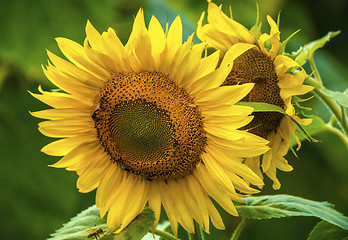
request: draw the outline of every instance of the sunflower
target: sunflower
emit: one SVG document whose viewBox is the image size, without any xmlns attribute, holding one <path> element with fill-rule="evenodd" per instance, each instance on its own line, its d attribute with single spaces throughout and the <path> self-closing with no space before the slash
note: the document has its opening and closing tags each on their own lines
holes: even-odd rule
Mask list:
<svg viewBox="0 0 348 240">
<path fill-rule="evenodd" d="M 96 205 L 100 210 L 101 217 L 107 216 L 107 226 L 120 232 L 141 212 L 146 204 L 154 210 L 156 218 L 154 227 L 158 224 L 162 204 L 176 236 L 179 222 L 188 232 L 194 233 L 194 220 L 208 233 L 210 220 L 217 229 L 224 229 L 224 224 L 210 197 L 232 215 L 238 215 L 232 200 L 241 201 L 241 197 L 258 192 L 247 184 L 262 185 L 262 181 L 249 167 L 242 163 L 244 157 L 254 157 L 268 151 L 267 141 L 260 137 L 237 128 L 247 125 L 252 119 L 253 108 L 233 105 L 247 95 L 253 87 L 252 83 L 236 86 L 220 86 L 231 71 L 233 59 L 248 50 L 249 46 L 237 45 L 229 50 L 218 68 L 219 52 L 202 59 L 203 44 L 192 45 L 192 35 L 182 44 L 182 23 L 178 16 L 165 33 L 156 18 L 152 17 L 147 30 L 145 25 L 143 11 L 141 8 L 136 16 L 131 34 L 125 47 L 111 28 L 101 34 L 87 21 L 86 38 L 83 46 L 64 38 L 56 38 L 58 46 L 69 61 L 63 59 L 48 51 L 49 61 L 44 71 L 48 79 L 59 88 L 61 92 L 44 91 L 39 87 L 40 94 L 31 95 L 53 108 L 31 113 L 36 117 L 49 120 L 39 123 L 39 131 L 48 137 L 61 138 L 43 147 L 42 151 L 48 155 L 63 156 L 53 167 L 76 171 L 79 176 L 77 186 L 80 192 L 86 193 L 96 189 Z"/>
<path fill-rule="evenodd" d="M 295 115 L 295 110 L 291 102 L 292 96 L 306 94 L 314 88 L 303 84 L 304 81 L 307 76 L 303 68 L 293 60 L 282 53 L 289 38 L 282 43 L 280 41 L 280 33 L 278 26 L 270 16 L 267 16 L 267 20 L 270 26 L 270 34 L 265 33 L 261 35 L 260 28 L 261 25 L 258 20 L 255 26 L 250 30 L 227 16 L 222 12 L 221 5 L 219 7 L 210 1 L 208 1 L 208 24 L 202 26 L 205 15 L 204 11 L 198 23 L 197 32 L 198 38 L 212 47 L 223 52 L 227 52 L 231 47 L 242 44 L 253 47 L 245 52 L 235 59 L 232 69 L 225 81 L 223 85 L 227 86 L 241 84 L 256 83 L 252 90 L 242 101 L 251 102 L 261 102 L 275 105 L 284 109 L 288 115 L 294 118 L 301 124 L 306 125 L 311 124 L 311 119 L 301 119 Z M 253 120 L 247 125 L 241 128 L 266 139 L 269 141 L 270 150 L 263 154 L 257 157 L 246 158 L 245 163 L 249 166 L 262 178 L 261 169 L 273 182 L 273 189 L 279 189 L 281 185 L 276 176 L 277 169 L 284 171 L 290 171 L 293 169 L 284 157 L 287 153 L 290 146 L 290 132 L 296 141 L 299 149 L 301 144 L 296 134 L 296 125 L 288 116 L 275 112 L 255 112 Z"/>
</svg>

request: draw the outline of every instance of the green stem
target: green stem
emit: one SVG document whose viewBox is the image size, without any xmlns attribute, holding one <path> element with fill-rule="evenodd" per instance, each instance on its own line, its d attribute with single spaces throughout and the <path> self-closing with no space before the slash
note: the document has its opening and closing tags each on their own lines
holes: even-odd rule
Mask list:
<svg viewBox="0 0 348 240">
<path fill-rule="evenodd" d="M 346 136 L 348 136 L 348 127 L 345 114 L 344 115 L 342 114 L 346 112 L 341 112 L 341 110 L 333 99 L 327 96 L 321 92 L 322 87 L 323 88 L 321 84 L 319 84 L 316 80 L 312 78 L 308 78 L 306 81 L 306 83 L 310 84 L 310 85 L 315 87 L 315 89 L 313 91 L 324 103 L 326 105 L 336 118 L 344 132 L 345 132 Z"/>
<path fill-rule="evenodd" d="M 343 130 L 344 129 L 348 129 L 348 125 L 346 111 L 345 107 L 341 106 L 342 120 L 341 122 Z M 348 135 L 346 131 L 347 137 Z"/>
<path fill-rule="evenodd" d="M 312 55 L 309 59 L 309 62 L 314 74 L 315 79 L 313 79 L 317 84 L 319 89 L 323 88 L 323 86 L 322 81 L 316 66 L 314 61 L 314 57 Z"/>
<path fill-rule="evenodd" d="M 309 62 L 314 74 L 315 79 L 311 78 L 307 79 L 307 82 L 311 85 L 315 87 L 314 92 L 326 105 L 334 115 L 339 123 L 346 136 L 345 142 L 347 142 L 348 130 L 347 118 L 346 115 L 344 107 L 339 108 L 339 107 L 335 101 L 321 92 L 321 89 L 323 89 L 323 84 L 319 73 L 314 60 L 314 56 L 313 55 L 309 58 Z"/>
<path fill-rule="evenodd" d="M 167 240 L 178 240 L 178 238 L 177 238 L 173 235 L 167 232 L 156 229 L 154 233 L 154 234 L 159 236 Z M 150 232 L 151 234 L 151 231 Z"/>
<path fill-rule="evenodd" d="M 247 223 L 247 218 L 242 218 L 241 222 L 239 224 L 235 230 L 231 238 L 231 240 L 236 240 L 238 239 L 240 235 Z"/>
<path fill-rule="evenodd" d="M 197 222 L 194 222 L 195 226 L 195 233 L 189 233 L 189 239 L 192 240 L 204 240 L 204 238 L 202 230 L 200 226 Z"/>
</svg>

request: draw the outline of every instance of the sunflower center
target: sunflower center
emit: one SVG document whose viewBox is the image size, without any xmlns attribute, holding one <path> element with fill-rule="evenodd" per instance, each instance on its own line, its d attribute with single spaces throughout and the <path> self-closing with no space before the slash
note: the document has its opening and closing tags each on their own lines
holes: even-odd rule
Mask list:
<svg viewBox="0 0 348 240">
<path fill-rule="evenodd" d="M 280 89 L 278 85 L 278 78 L 275 71 L 273 61 L 267 56 L 260 51 L 252 49 L 250 49 L 235 60 L 231 71 L 223 85 L 233 85 L 245 83 L 256 83 L 252 91 L 241 101 L 250 102 L 260 102 L 272 104 L 284 108 L 284 103 L 280 95 Z M 250 132 L 262 137 L 266 138 L 270 132 L 274 131 L 278 127 L 283 116 L 282 114 L 275 112 L 255 112 L 253 121 L 247 125 L 242 129 L 248 129 Z"/>
<path fill-rule="evenodd" d="M 95 109 L 92 114 L 98 136 L 101 144 L 114 162 L 118 164 L 120 168 L 147 180 L 159 179 L 164 180 L 181 178 L 191 173 L 201 160 L 201 155 L 206 144 L 206 136 L 203 126 L 201 113 L 184 89 L 178 86 L 164 73 L 144 71 L 139 73 L 133 72 L 118 73 L 111 81 L 106 83 L 96 100 Z"/>
<path fill-rule="evenodd" d="M 118 144 L 121 151 L 126 152 L 135 157 L 140 157 L 145 154 L 150 159 L 154 159 L 164 153 L 167 147 L 172 141 L 171 137 L 173 133 L 173 130 L 170 123 L 169 115 L 163 110 L 158 108 L 153 103 L 136 100 L 135 101 L 123 102 L 115 106 L 109 121 L 109 129 L 111 130 L 111 134 L 113 138 Z"/>
</svg>

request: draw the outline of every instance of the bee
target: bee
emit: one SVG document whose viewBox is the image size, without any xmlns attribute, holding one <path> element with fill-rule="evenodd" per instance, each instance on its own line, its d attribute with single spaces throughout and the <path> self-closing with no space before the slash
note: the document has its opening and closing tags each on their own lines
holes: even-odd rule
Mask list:
<svg viewBox="0 0 348 240">
<path fill-rule="evenodd" d="M 131 170 L 128 168 L 129 167 L 123 164 L 121 164 L 121 169 L 126 171 L 128 172 Z"/>
<path fill-rule="evenodd" d="M 87 238 L 90 238 L 95 237 L 95 239 L 99 239 L 101 237 L 98 235 L 103 234 L 103 230 L 100 228 L 95 231 L 87 235 Z"/>
<path fill-rule="evenodd" d="M 99 100 L 99 109 L 104 110 L 106 109 L 105 103 L 105 99 L 101 97 Z"/>
<path fill-rule="evenodd" d="M 179 148 L 179 143 L 175 140 L 172 145 L 170 149 L 168 151 L 168 155 L 171 157 L 176 157 L 178 146 Z"/>
<path fill-rule="evenodd" d="M 97 122 L 100 120 L 100 119 L 98 115 L 97 110 L 93 112 L 91 116 L 94 121 Z"/>
<path fill-rule="evenodd" d="M 151 182 L 152 180 L 150 176 L 151 175 L 149 175 L 145 173 L 141 173 L 138 175 L 141 179 Z"/>
</svg>

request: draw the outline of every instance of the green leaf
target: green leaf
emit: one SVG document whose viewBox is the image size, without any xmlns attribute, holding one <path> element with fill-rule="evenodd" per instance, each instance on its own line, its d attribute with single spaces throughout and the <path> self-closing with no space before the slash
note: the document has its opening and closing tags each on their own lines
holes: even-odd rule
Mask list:
<svg viewBox="0 0 348 240">
<path fill-rule="evenodd" d="M 145 208 L 142 213 L 139 214 L 123 231 L 115 236 L 114 240 L 139 240 L 141 239 L 148 233 L 152 226 L 155 220 L 155 216 L 153 210 L 149 208 Z"/>
<path fill-rule="evenodd" d="M 286 114 L 285 110 L 275 105 L 270 104 L 266 103 L 256 102 L 239 102 L 236 104 L 240 105 L 253 107 L 254 108 L 254 112 L 278 112 L 283 114 L 286 115 Z"/>
<path fill-rule="evenodd" d="M 310 216 L 319 218 L 344 229 L 348 231 L 348 217 L 343 216 L 342 214 L 335 210 L 333 205 L 327 202 L 320 202 L 309 200 L 299 197 L 289 195 L 285 195 L 279 194 L 280 195 L 265 196 L 253 197 L 249 197 L 243 198 L 246 204 L 244 205 L 237 205 L 236 207 L 240 216 L 252 219 L 257 219 L 259 220 L 264 219 L 279 218 L 297 216 Z"/>
<path fill-rule="evenodd" d="M 92 206 L 87 209 L 83 211 L 73 218 L 66 224 L 50 236 L 53 237 L 48 240 L 68 240 L 72 239 L 76 240 L 83 239 L 85 240 L 89 235 L 97 231 L 102 232 L 98 229 L 101 229 L 103 233 L 97 235 L 102 236 L 104 232 L 106 232 L 109 230 L 104 219 L 101 219 L 99 215 L 99 209 L 94 206 Z M 104 235 L 101 239 L 112 239 L 110 238 L 104 238 Z"/>
<path fill-rule="evenodd" d="M 325 44 L 330 41 L 330 39 L 336 36 L 340 33 L 340 29 L 339 31 L 332 32 L 328 32 L 325 36 L 320 39 L 313 41 L 307 44 L 306 44 L 302 47 L 295 53 L 292 54 L 296 56 L 295 61 L 300 65 L 302 66 L 308 59 L 312 58 L 313 55 L 316 50 L 320 48 L 324 47 Z"/>
<path fill-rule="evenodd" d="M 139 240 L 148 233 L 155 219 L 153 210 L 147 207 L 120 233 L 116 235 L 114 233 L 116 229 L 110 229 L 107 227 L 106 220 L 100 218 L 99 214 L 99 210 L 96 206 L 92 206 L 85 210 L 72 219 L 60 229 L 55 232 L 56 233 L 51 234 L 51 238 L 49 240 L 82 240 L 97 238 L 101 240 Z"/>
<path fill-rule="evenodd" d="M 254 108 L 254 112 L 278 112 L 291 118 L 292 121 L 297 125 L 298 129 L 303 136 L 308 140 L 312 142 L 318 142 L 318 140 L 314 139 L 305 129 L 298 121 L 291 116 L 286 113 L 285 110 L 275 105 L 270 104 L 266 103 L 256 102 L 240 102 L 236 104 L 238 105 L 249 106 Z"/>
<path fill-rule="evenodd" d="M 309 236 L 306 240 L 339 240 L 348 239 L 348 231 L 340 228 L 327 222 L 323 221 L 321 221 L 314 227 Z"/>
<path fill-rule="evenodd" d="M 348 89 L 344 92 L 332 91 L 328 89 L 324 88 L 319 90 L 327 96 L 332 98 L 336 101 L 341 105 L 345 107 L 348 107 L 348 94 L 346 93 Z"/>
</svg>

